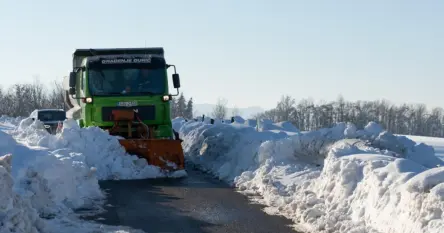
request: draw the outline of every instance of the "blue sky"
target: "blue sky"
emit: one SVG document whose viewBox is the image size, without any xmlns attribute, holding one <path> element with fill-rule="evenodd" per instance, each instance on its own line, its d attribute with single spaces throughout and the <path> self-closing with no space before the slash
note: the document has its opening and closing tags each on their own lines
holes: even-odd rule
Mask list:
<svg viewBox="0 0 444 233">
<path fill-rule="evenodd" d="M 161 46 L 165 48 L 167 61 L 176 65 L 181 76 L 182 90 L 187 97 L 192 96 L 197 103 L 215 103 L 218 97 L 225 97 L 231 105 L 242 107 L 255 105 L 267 108 L 274 107 L 281 95 L 288 94 L 298 99 L 311 97 L 315 100 L 334 100 L 340 93 L 348 100 L 371 100 L 384 98 L 396 103 L 425 103 L 431 106 L 444 106 L 444 26 L 444 1 L 437 1 L 312 1 L 281 0 L 277 1 L 243 0 L 207 1 L 168 1 L 132 0 L 128 1 L 98 0 L 56 1 L 0 0 L 0 73 L 1 85 L 5 87 L 17 82 L 31 82 L 36 74 L 43 81 L 48 83 L 67 75 L 71 69 L 72 53 L 76 48 Z"/>
</svg>

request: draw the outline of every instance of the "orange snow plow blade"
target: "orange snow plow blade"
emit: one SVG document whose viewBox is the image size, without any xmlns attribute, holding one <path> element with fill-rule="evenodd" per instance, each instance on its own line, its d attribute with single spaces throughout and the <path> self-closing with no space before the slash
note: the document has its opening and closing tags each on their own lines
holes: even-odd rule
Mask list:
<svg viewBox="0 0 444 233">
<path fill-rule="evenodd" d="M 119 139 L 119 143 L 125 148 L 126 152 L 147 159 L 148 164 L 160 167 L 160 169 L 174 171 L 184 169 L 184 156 L 181 144 L 182 140 L 166 139 L 157 139 L 152 137 L 153 133 L 152 127 L 146 125 L 136 116 L 134 111 L 129 109 L 130 110 L 113 110 L 112 115 L 114 123 L 113 127 L 109 131 L 111 135 L 115 134 L 122 131 L 127 131 L 128 136 L 123 139 Z M 136 128 L 136 132 L 132 132 L 133 123 L 136 119 L 140 123 Z M 122 126 L 126 124 L 126 128 Z"/>
<path fill-rule="evenodd" d="M 118 141 L 125 149 L 129 154 L 133 154 L 146 159 L 150 165 L 158 166 L 164 170 L 183 170 L 185 165 L 184 164 L 184 157 L 182 148 L 180 140 L 156 139 L 122 139 Z"/>
</svg>

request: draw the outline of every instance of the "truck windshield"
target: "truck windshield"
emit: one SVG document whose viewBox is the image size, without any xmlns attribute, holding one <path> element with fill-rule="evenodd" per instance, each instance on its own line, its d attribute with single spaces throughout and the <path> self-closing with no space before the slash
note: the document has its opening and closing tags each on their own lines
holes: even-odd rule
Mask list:
<svg viewBox="0 0 444 233">
<path fill-rule="evenodd" d="M 160 95 L 165 93 L 165 87 L 166 69 L 142 69 L 138 68 L 112 69 L 107 68 L 105 69 L 91 69 L 89 72 L 89 88 L 92 95 L 100 96 L 113 95 Z"/>
<path fill-rule="evenodd" d="M 49 121 L 63 121 L 66 119 L 66 115 L 64 111 L 39 111 L 38 114 L 38 118 L 39 120 L 44 122 Z"/>
</svg>

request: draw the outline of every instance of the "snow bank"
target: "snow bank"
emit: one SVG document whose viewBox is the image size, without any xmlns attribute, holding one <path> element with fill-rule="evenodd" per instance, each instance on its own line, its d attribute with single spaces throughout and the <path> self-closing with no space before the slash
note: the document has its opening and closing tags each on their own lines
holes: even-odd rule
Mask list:
<svg viewBox="0 0 444 233">
<path fill-rule="evenodd" d="M 255 119 L 248 119 L 243 123 L 246 125 L 254 128 L 257 127 L 257 120 Z"/>
<path fill-rule="evenodd" d="M 245 124 L 246 121 L 240 116 L 233 116 L 234 120 L 234 122 L 241 124 Z"/>
<path fill-rule="evenodd" d="M 36 210 L 32 208 L 30 202 L 16 194 L 13 190 L 14 181 L 11 175 L 11 154 L 0 156 L 0 227 L 1 225 L 0 232 L 4 233 L 15 232 L 27 232 L 32 233 L 43 232 L 45 225 L 42 219 L 40 219 Z"/>
<path fill-rule="evenodd" d="M 419 136 L 405 135 L 401 135 L 404 136 L 416 142 L 421 142 L 431 146 L 433 146 L 436 156 L 442 160 L 444 160 L 444 138 L 435 137 Z"/>
<path fill-rule="evenodd" d="M 243 125 L 235 124 L 230 125 L 226 124 L 212 125 L 199 122 L 191 122 L 183 125 L 180 129 L 179 136 L 183 139 L 182 146 L 188 160 L 192 162 L 197 166 L 204 165 L 200 168 L 212 171 L 222 179 L 231 180 L 237 175 L 246 170 L 252 169 L 256 155 L 255 150 L 263 141 L 282 138 L 286 135 L 267 132 L 257 133 L 254 128 Z M 243 157 L 238 155 L 243 153 Z"/>
<path fill-rule="evenodd" d="M 65 121 L 61 133 L 56 135 L 49 134 L 39 122 L 28 119 L 23 119 L 17 130 L 14 134 L 18 140 L 30 146 L 41 147 L 48 148 L 60 161 L 69 160 L 74 161 L 96 169 L 96 175 L 100 180 L 119 179 L 138 179 L 164 177 L 177 177 L 186 176 L 186 171 L 178 171 L 172 174 L 167 174 L 161 171 L 159 167 L 148 164 L 145 159 L 139 158 L 135 155 L 129 155 L 119 143 L 117 137 L 109 135 L 107 132 L 97 127 L 80 128 L 74 120 L 70 119 Z"/>
<path fill-rule="evenodd" d="M 4 124 L 18 125 L 20 122 L 20 121 L 24 119 L 24 117 L 12 117 L 4 115 L 3 115 L 1 116 L 0 117 L 0 122 Z"/>
<path fill-rule="evenodd" d="M 79 208 L 97 209 L 104 197 L 104 195 L 100 189 L 93 170 L 86 166 L 67 160 L 60 160 L 48 151 L 43 149 L 35 150 L 19 144 L 14 140 L 12 136 L 0 130 L 0 156 L 2 156 L 1 166 L 7 170 L 8 174 L 2 173 L 4 179 L 0 181 L 0 185 L 6 185 L 7 187 L 2 188 L 2 195 L 6 194 L 11 201 L 12 194 L 16 195 L 23 202 L 28 205 L 24 207 L 30 215 L 35 212 L 36 217 L 48 219 L 55 216 L 68 214 Z M 22 227 L 29 228 L 26 224 L 36 225 L 37 220 L 33 214 L 29 223 L 24 222 Z M 10 224 L 15 226 L 14 219 L 4 219 L 6 225 Z M 22 207 L 18 206 L 16 211 L 20 211 Z M 30 231 L 24 229 L 24 232 L 34 232 L 35 230 Z M 11 193 L 8 192 L 4 193 L 3 191 L 11 190 Z M 3 202 L 1 197 L 0 206 Z M 16 205 L 22 205 L 21 202 Z"/>
<path fill-rule="evenodd" d="M 300 133 L 300 130 L 296 127 L 290 122 L 288 121 L 284 121 L 275 123 L 272 121 L 268 119 L 263 119 L 259 120 L 259 124 L 257 119 L 249 119 L 245 120 L 241 118 L 242 119 L 236 119 L 235 117 L 235 122 L 251 127 L 256 128 L 260 131 L 268 131 L 278 133 L 285 133 L 290 135 L 294 135 Z"/>
<path fill-rule="evenodd" d="M 88 166 L 81 160 L 81 154 L 75 153 L 67 149 L 50 150 L 42 147 L 29 146 L 24 143 L 19 143 L 10 135 L 0 130 L 0 233 L 7 233 L 12 232 L 29 233 L 46 232 L 50 233 L 63 232 L 142 232 L 125 227 L 117 226 L 105 226 L 80 220 L 73 212 L 78 208 L 95 211 L 100 210 L 105 196 L 100 189 L 96 175 L 96 169 Z M 24 137 L 26 142 L 38 142 L 42 143 L 48 140 L 41 140 L 38 136 L 48 137 L 48 134 L 41 130 L 41 124 L 26 119 L 13 127 L 17 131 L 6 130 L 11 133 L 15 133 L 17 137 Z"/>
<path fill-rule="evenodd" d="M 262 131 L 270 131 L 272 130 L 277 131 L 290 132 L 294 133 L 298 133 L 301 131 L 295 127 L 291 122 L 285 121 L 280 122 L 276 123 L 272 122 L 273 121 L 266 119 L 262 119 L 264 120 L 260 120 L 259 125 L 259 130 Z"/>
<path fill-rule="evenodd" d="M 182 125 L 179 131 L 187 159 L 222 179 L 235 185 L 242 193 L 255 196 L 255 200 L 268 206 L 266 211 L 271 214 L 280 214 L 292 219 L 303 230 L 321 232 L 444 232 L 444 167 L 444 162 L 435 156 L 433 148 L 424 144 L 418 144 L 405 137 L 393 135 L 383 130 L 381 126 L 372 122 L 360 131 L 352 124 L 341 123 L 333 127 L 291 136 L 264 131 L 258 132 L 252 127 L 233 124 L 229 125 L 213 125 L 197 122 L 190 122 Z"/>
<path fill-rule="evenodd" d="M 14 189 L 14 180 L 11 174 L 12 167 L 11 165 L 13 157 L 10 153 L 0 157 L 0 233 L 56 233 L 60 232 L 73 233 L 87 233 L 108 232 L 123 233 L 128 232 L 141 233 L 142 231 L 120 226 L 106 226 L 99 224 L 84 221 L 79 219 L 74 216 L 70 216 L 65 213 L 58 216 L 48 216 L 41 213 L 34 205 L 38 205 L 42 207 L 47 204 L 46 200 L 41 198 L 43 196 L 50 198 L 50 191 L 44 180 L 35 173 L 35 179 L 25 181 L 21 179 L 21 183 L 33 187 L 27 190 L 35 192 L 31 196 L 21 195 Z M 45 191 L 47 195 L 42 195 Z"/>
<path fill-rule="evenodd" d="M 172 125 L 173 131 L 174 129 L 177 133 L 178 132 L 181 126 L 185 123 L 185 119 L 181 117 L 177 117 L 173 119 L 172 121 Z"/>
</svg>

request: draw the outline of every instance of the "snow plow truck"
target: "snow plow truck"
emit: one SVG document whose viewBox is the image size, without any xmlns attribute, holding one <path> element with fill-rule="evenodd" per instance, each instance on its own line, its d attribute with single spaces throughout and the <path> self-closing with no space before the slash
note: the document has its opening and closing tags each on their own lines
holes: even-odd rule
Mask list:
<svg viewBox="0 0 444 233">
<path fill-rule="evenodd" d="M 108 131 L 110 135 L 120 136 L 119 142 L 129 154 L 136 155 L 147 160 L 149 164 L 158 166 L 165 171 L 175 171 L 184 169 L 184 155 L 178 133 L 173 130 L 170 112 L 170 100 L 179 94 L 180 80 L 174 65 L 167 64 L 164 55 L 164 49 L 160 47 L 146 48 L 77 49 L 73 52 L 73 69 L 69 76 L 64 79 L 65 102 L 67 106 L 67 118 L 72 118 L 76 120 L 80 127 L 96 126 Z M 169 93 L 167 69 L 173 67 L 172 81 L 177 93 L 173 95 Z"/>
</svg>

